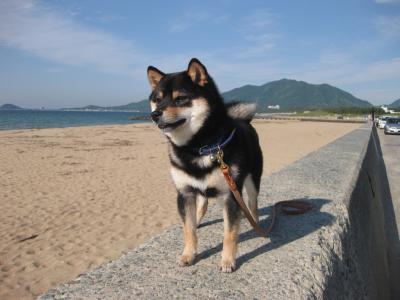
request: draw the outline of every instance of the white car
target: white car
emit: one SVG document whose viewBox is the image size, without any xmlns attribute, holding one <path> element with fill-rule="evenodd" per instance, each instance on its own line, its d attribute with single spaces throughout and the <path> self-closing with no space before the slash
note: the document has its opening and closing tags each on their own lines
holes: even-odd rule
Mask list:
<svg viewBox="0 0 400 300">
<path fill-rule="evenodd" d="M 386 122 L 389 117 L 385 116 L 381 117 L 380 116 L 378 123 L 378 128 L 383 129 L 385 127 L 386 123 Z"/>
</svg>

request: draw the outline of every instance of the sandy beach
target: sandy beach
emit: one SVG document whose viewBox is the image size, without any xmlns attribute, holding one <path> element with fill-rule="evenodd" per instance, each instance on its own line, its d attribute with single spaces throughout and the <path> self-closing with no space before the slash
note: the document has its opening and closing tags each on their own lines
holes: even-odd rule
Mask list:
<svg viewBox="0 0 400 300">
<path fill-rule="evenodd" d="M 175 193 L 170 177 L 166 138 L 151 124 L 98 126 L 52 129 L 0 131 L 0 206 L 1 210 L 0 227 L 0 299 L 31 299 L 50 288 L 74 278 L 79 274 L 118 257 L 169 226 L 180 221 L 176 210 Z M 254 125 L 258 132 L 264 155 L 264 177 L 360 126 L 359 124 L 326 123 L 289 121 L 254 121 Z"/>
</svg>

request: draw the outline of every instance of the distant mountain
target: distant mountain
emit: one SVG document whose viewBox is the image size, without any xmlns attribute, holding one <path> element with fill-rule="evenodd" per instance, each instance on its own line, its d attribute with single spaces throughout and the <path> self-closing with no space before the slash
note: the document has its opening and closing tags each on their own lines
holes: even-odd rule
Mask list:
<svg viewBox="0 0 400 300">
<path fill-rule="evenodd" d="M 338 108 L 349 107 L 373 107 L 369 102 L 359 99 L 347 92 L 327 84 L 321 84 L 317 85 L 295 80 L 286 79 L 282 79 L 277 81 L 273 81 L 260 86 L 252 85 L 246 85 L 221 94 L 226 101 L 240 100 L 241 101 L 256 102 L 258 107 L 258 111 L 266 111 L 268 106 L 279 105 L 281 110 L 308 109 Z"/>
<path fill-rule="evenodd" d="M 123 110 L 133 110 L 141 112 L 150 112 L 150 107 L 149 100 L 145 99 L 138 102 L 133 102 L 126 105 L 109 107 L 110 109 Z"/>
<path fill-rule="evenodd" d="M 13 104 L 5 104 L 1 106 L 0 105 L 0 110 L 17 110 L 24 109 L 18 106 Z"/>
<path fill-rule="evenodd" d="M 391 108 L 400 108 L 400 99 L 399 99 L 397 100 L 396 100 L 388 106 Z"/>
<path fill-rule="evenodd" d="M 65 108 L 61 110 L 77 110 L 81 111 L 82 110 L 87 111 L 85 110 L 104 111 L 129 111 L 146 112 L 150 112 L 150 108 L 149 101 L 147 100 L 141 100 L 143 101 L 129 103 L 129 104 L 118 106 L 110 106 L 106 107 L 93 105 L 89 105 L 84 107 L 76 108 Z"/>
<path fill-rule="evenodd" d="M 373 107 L 369 102 L 359 99 L 347 92 L 333 86 L 326 84 L 321 84 L 317 85 L 295 80 L 283 79 L 277 81 L 273 81 L 260 86 L 252 85 L 246 85 L 221 94 L 227 102 L 237 100 L 241 101 L 256 102 L 257 106 L 259 112 L 267 111 L 269 106 L 279 105 L 281 111 L 285 111 L 299 109 L 308 109 L 340 108 L 349 107 L 362 108 Z M 75 110 L 126 111 L 150 112 L 150 106 L 147 99 L 137 102 L 133 102 L 126 105 L 104 107 L 91 105 L 80 108 L 72 108 Z"/>
</svg>

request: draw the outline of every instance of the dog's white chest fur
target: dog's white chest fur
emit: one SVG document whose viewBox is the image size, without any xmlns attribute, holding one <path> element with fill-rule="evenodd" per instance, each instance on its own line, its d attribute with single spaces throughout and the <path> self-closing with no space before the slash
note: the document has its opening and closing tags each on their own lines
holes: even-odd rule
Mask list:
<svg viewBox="0 0 400 300">
<path fill-rule="evenodd" d="M 205 193 L 208 188 L 216 188 L 220 194 L 229 194 L 230 190 L 228 185 L 225 180 L 223 175 L 220 169 L 216 168 L 204 177 L 200 179 L 195 177 L 176 167 L 172 166 L 171 171 L 172 178 L 177 189 L 177 190 L 184 191 L 187 187 L 191 187 L 199 190 Z M 234 177 L 237 173 L 237 169 L 236 165 L 231 167 L 231 172 Z"/>
<path fill-rule="evenodd" d="M 201 179 L 194 177 L 182 170 L 175 167 L 171 167 L 171 174 L 175 185 L 178 190 L 183 190 L 188 187 L 196 188 L 203 192 L 204 192 L 209 188 L 217 188 L 221 192 L 229 192 L 229 187 L 225 181 L 224 177 L 219 168 L 217 168 Z"/>
</svg>

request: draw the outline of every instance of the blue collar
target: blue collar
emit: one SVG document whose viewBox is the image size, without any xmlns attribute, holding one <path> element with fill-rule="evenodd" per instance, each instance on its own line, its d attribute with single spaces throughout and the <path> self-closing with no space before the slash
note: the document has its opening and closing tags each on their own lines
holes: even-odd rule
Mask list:
<svg viewBox="0 0 400 300">
<path fill-rule="evenodd" d="M 209 155 L 217 153 L 219 149 L 222 149 L 231 142 L 236 131 L 236 128 L 235 128 L 224 142 L 223 139 L 222 141 L 223 137 L 220 137 L 218 142 L 215 144 L 202 146 L 202 147 L 197 150 L 199 151 L 197 151 L 199 155 Z"/>
</svg>

